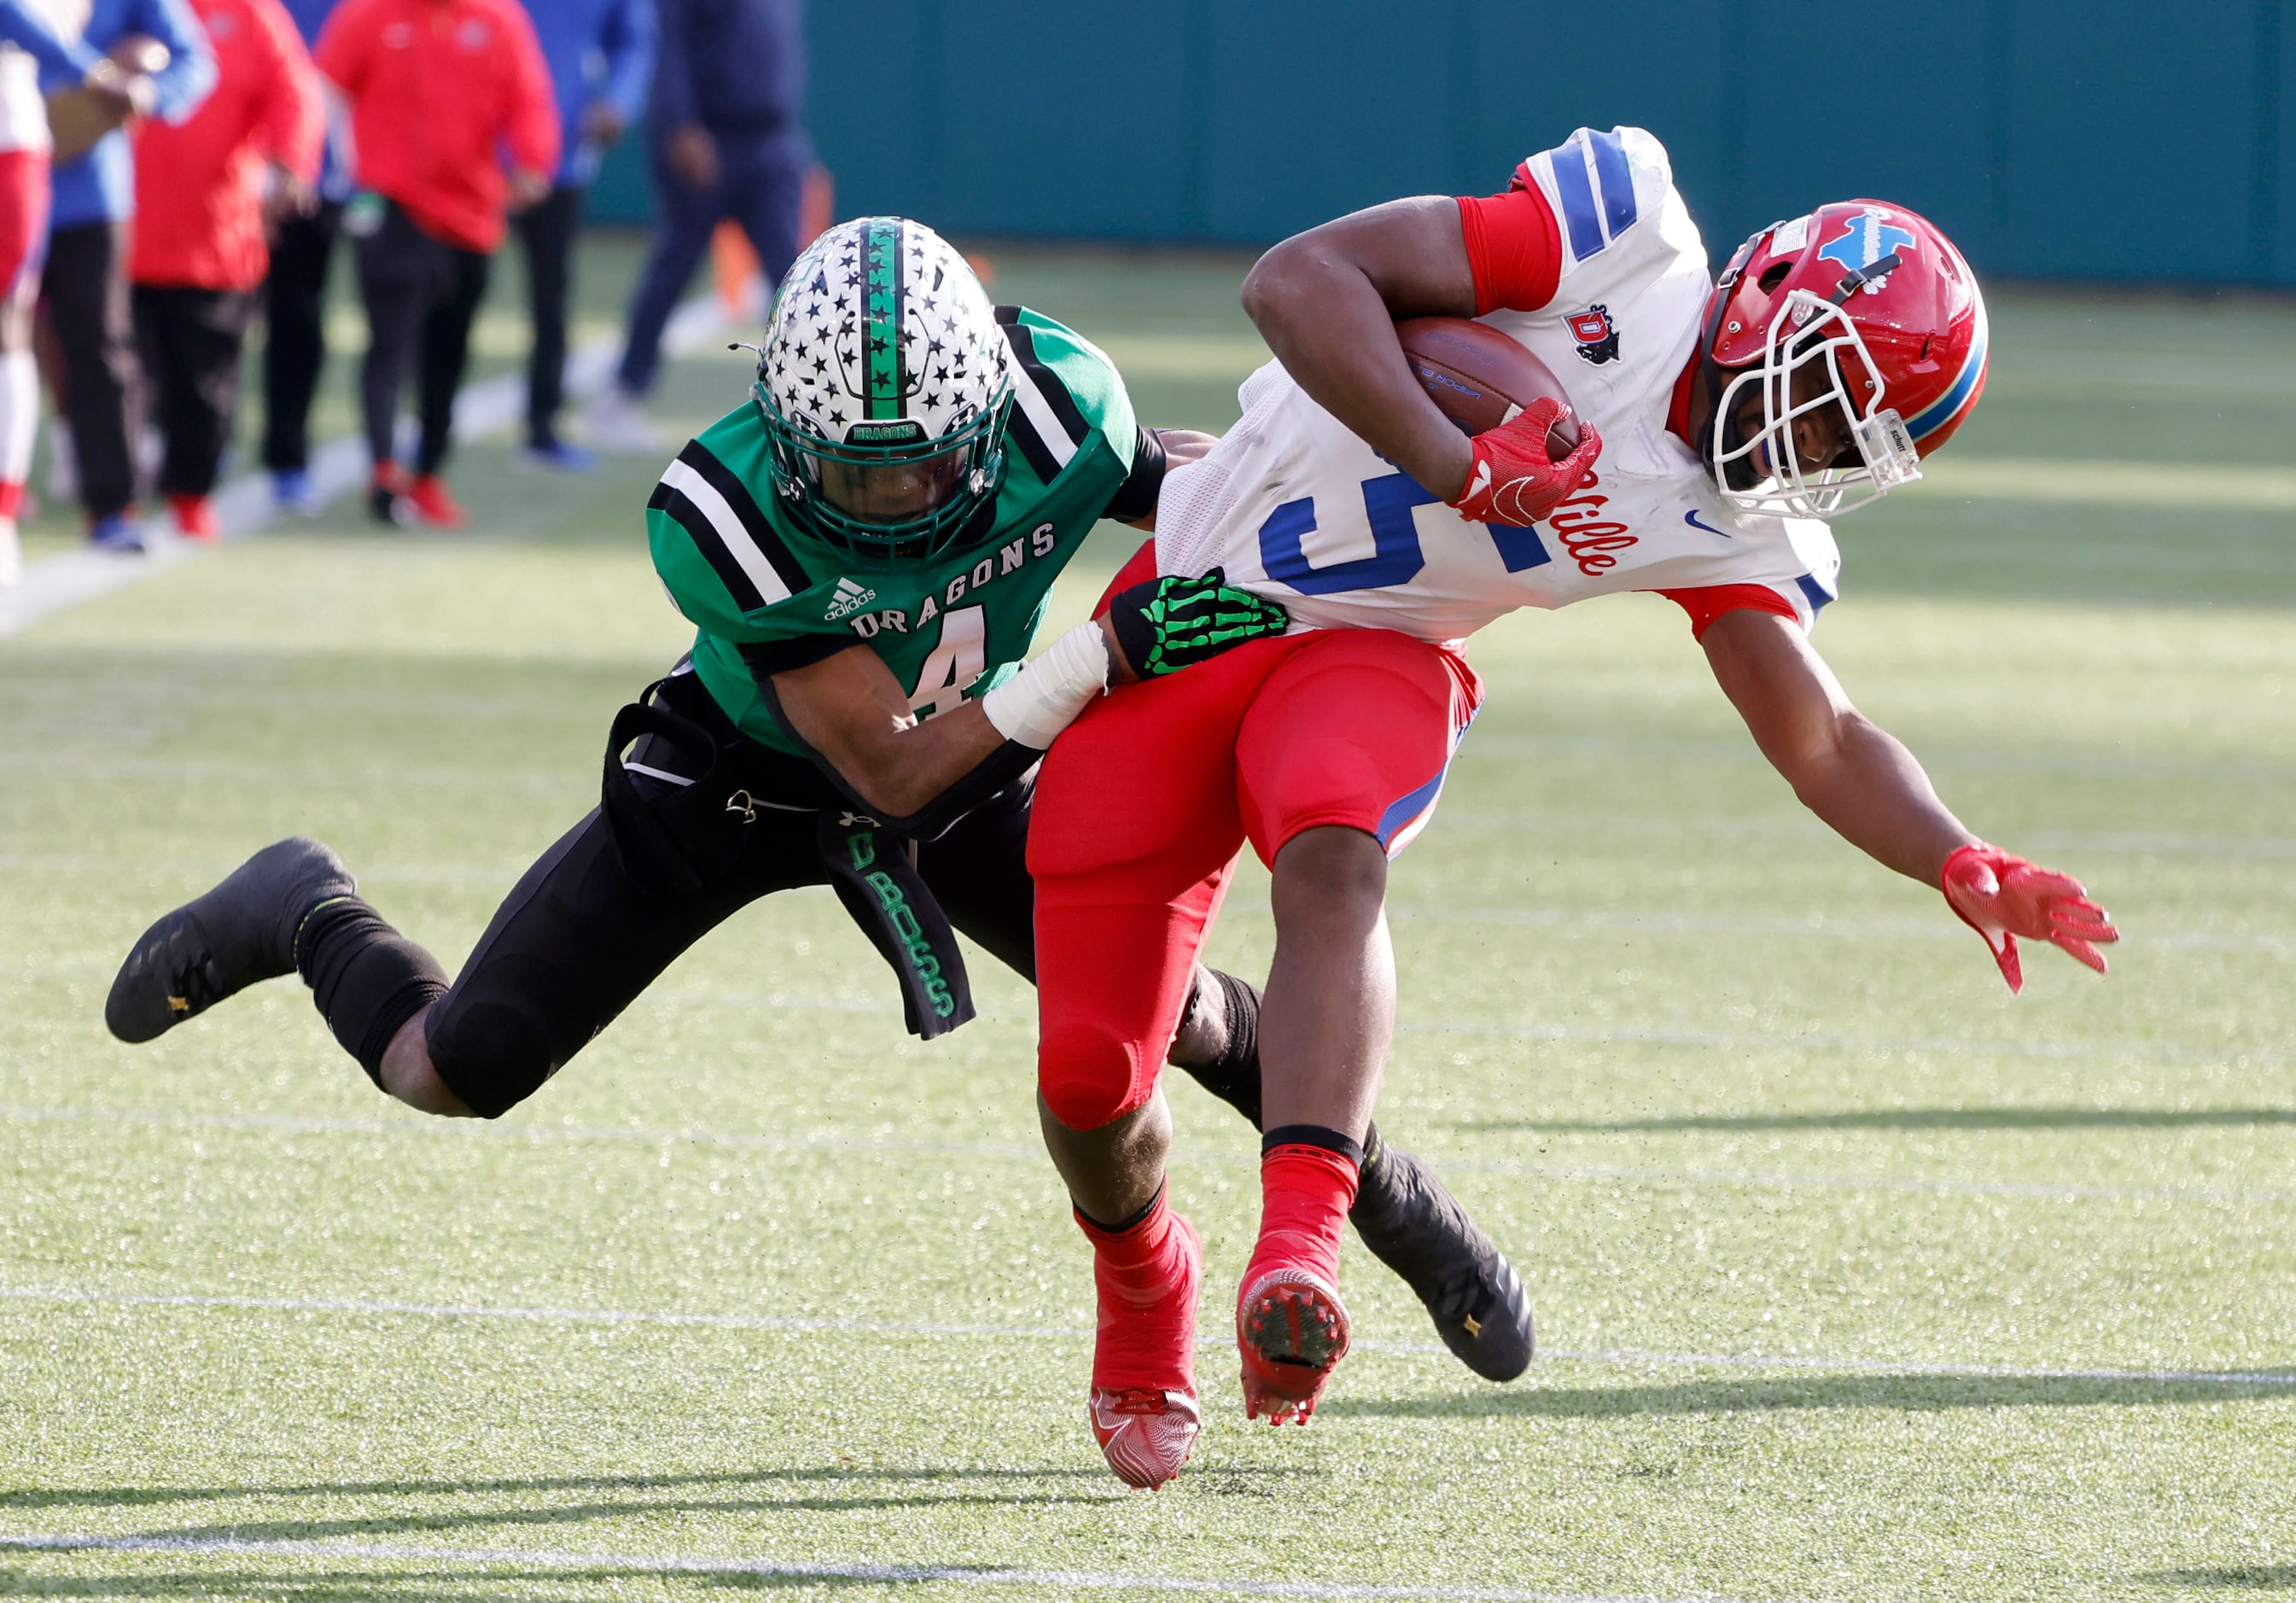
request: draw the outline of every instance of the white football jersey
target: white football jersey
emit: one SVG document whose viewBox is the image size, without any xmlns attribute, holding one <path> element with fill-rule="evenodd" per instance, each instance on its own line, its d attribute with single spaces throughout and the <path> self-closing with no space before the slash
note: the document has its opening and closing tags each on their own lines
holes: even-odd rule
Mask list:
<svg viewBox="0 0 2296 1603">
<path fill-rule="evenodd" d="M 1595 478 L 1533 529 L 1472 523 L 1374 452 L 1269 362 L 1241 387 L 1242 418 L 1202 460 L 1172 470 L 1163 484 L 1156 520 L 1160 571 L 1193 576 L 1221 565 L 1230 582 L 1282 601 L 1295 629 L 1381 627 L 1451 644 L 1517 607 L 1554 608 L 1618 591 L 1763 585 L 1791 604 L 1805 629 L 1836 589 L 1840 555 L 1824 522 L 1747 514 L 1723 499 L 1692 448 L 1666 427 L 1675 384 L 1693 353 L 1711 283 L 1704 245 L 1673 183 L 1665 150 L 1648 132 L 1628 127 L 1603 133 L 1583 128 L 1518 169 L 1547 200 L 1562 241 L 1556 298 L 1538 312 L 1496 311 L 1481 317 L 1543 359 L 1603 440 Z"/>
</svg>

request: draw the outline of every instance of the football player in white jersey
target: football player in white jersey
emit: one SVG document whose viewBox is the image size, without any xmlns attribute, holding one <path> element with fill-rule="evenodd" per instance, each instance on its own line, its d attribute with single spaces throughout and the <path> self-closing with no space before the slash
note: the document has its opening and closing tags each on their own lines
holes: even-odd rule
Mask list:
<svg viewBox="0 0 2296 1603">
<path fill-rule="evenodd" d="M 1979 285 L 1947 237 L 1913 212 L 1870 201 L 1832 204 L 1764 229 L 1738 250 L 1717 282 L 1657 139 L 1628 128 L 1581 131 L 1523 163 L 1504 195 L 1404 200 L 1324 224 L 1268 251 L 1245 283 L 1244 303 L 1277 358 L 1243 386 L 1244 416 L 1205 456 L 1168 476 L 1158 509 L 1156 564 L 1167 575 L 1224 568 L 1230 582 L 1282 599 L 1294 632 L 1241 647 L 1198 671 L 1094 705 L 1054 744 L 1042 770 L 1030 841 L 1040 970 L 1039 1088 L 1049 1116 L 1075 1130 L 1141 1120 L 1130 1171 L 1144 1208 L 1161 1193 L 1160 1132 L 1144 1127 L 1200 947 L 1243 842 L 1271 866 L 1278 942 L 1259 1026 L 1264 1079 L 1263 1227 L 1237 1300 L 1247 1412 L 1304 1421 L 1349 1344 L 1337 1278 L 1339 1240 L 1393 1023 L 1393 966 L 1382 915 L 1387 863 L 1431 812 L 1450 754 L 1482 695 L 1460 651 L 1469 633 L 1511 610 L 1648 589 L 1675 599 L 1760 749 L 1818 817 L 1886 866 L 1936 887 L 1987 941 L 2013 991 L 2021 984 L 2017 939 L 2048 941 L 2102 973 L 2112 925 L 2079 884 L 1983 843 L 1944 807 L 1910 752 L 1857 713 L 1807 637 L 1836 588 L 1839 557 L 1825 520 L 1904 484 L 1965 419 L 1984 385 L 1988 329 Z M 1469 438 L 1433 404 L 1407 364 L 1393 325 L 1416 316 L 1477 316 L 1566 374 L 1582 437 L 1567 458 L 1550 456 L 1551 400 Z M 1166 1384 L 1174 1410 L 1193 1412 L 1193 1375 L 1177 1360 Z M 1169 1432 L 1176 1472 L 1191 1433 Z"/>
</svg>

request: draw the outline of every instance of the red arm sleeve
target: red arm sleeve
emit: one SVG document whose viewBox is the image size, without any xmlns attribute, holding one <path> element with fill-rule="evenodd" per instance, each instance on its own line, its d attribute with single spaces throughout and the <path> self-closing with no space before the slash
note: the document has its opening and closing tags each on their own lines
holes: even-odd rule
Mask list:
<svg viewBox="0 0 2296 1603">
<path fill-rule="evenodd" d="M 1534 187 L 1519 187 L 1489 198 L 1459 197 L 1464 240 L 1473 275 L 1477 316 L 1503 308 L 1533 312 L 1550 304 L 1556 293 L 1562 263 L 1560 235 L 1553 213 L 1542 193 Z"/>
<path fill-rule="evenodd" d="M 1751 610 L 1770 613 L 1800 622 L 1799 613 L 1790 601 L 1767 587 L 1760 584 L 1742 583 L 1687 588 L 1662 589 L 1653 592 L 1679 604 L 1688 614 L 1694 639 L 1702 639 L 1703 635 L 1718 618 L 1732 611 Z"/>
<path fill-rule="evenodd" d="M 561 160 L 561 132 L 554 90 L 537 36 L 522 5 L 505 4 L 506 78 L 502 133 L 513 163 L 521 169 L 555 177 Z"/>
</svg>

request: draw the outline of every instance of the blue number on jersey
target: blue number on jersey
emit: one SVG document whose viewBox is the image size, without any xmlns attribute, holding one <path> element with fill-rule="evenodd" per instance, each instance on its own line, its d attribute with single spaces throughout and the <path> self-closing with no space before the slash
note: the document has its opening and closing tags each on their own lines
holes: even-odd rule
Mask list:
<svg viewBox="0 0 2296 1603">
<path fill-rule="evenodd" d="M 1271 513 L 1259 531 L 1262 564 L 1267 575 L 1304 595 L 1324 595 L 1407 584 L 1425 565 L 1412 509 L 1442 499 L 1401 472 L 1363 481 L 1361 490 L 1374 545 L 1374 555 L 1319 568 L 1311 565 L 1303 548 L 1303 536 L 1317 528 L 1313 497 L 1283 503 Z M 1517 572 L 1548 563 L 1552 559 L 1534 529 L 1486 524 L 1507 571 Z"/>
</svg>

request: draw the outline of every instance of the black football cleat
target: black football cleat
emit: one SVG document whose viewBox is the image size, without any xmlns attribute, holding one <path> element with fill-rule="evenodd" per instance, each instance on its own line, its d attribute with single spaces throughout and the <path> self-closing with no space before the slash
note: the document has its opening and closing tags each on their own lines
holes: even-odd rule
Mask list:
<svg viewBox="0 0 2296 1603">
<path fill-rule="evenodd" d="M 1358 1194 L 1349 1216 L 1366 1246 L 1418 1295 L 1448 1350 L 1479 1375 L 1493 1382 L 1506 1383 L 1523 1374 L 1535 1352 L 1535 1332 L 1526 1290 L 1509 1262 L 1428 1166 L 1415 1156 L 1381 1140 L 1362 1167 Z"/>
<path fill-rule="evenodd" d="M 295 937 L 306 916 L 322 901 L 355 894 L 355 880 L 332 850 L 316 841 L 298 837 L 276 843 L 255 854 L 212 890 L 157 920 L 135 944 L 117 974 L 105 1005 L 105 1022 L 117 1039 L 132 1043 L 146 1042 L 250 985 L 296 971 Z"/>
</svg>

